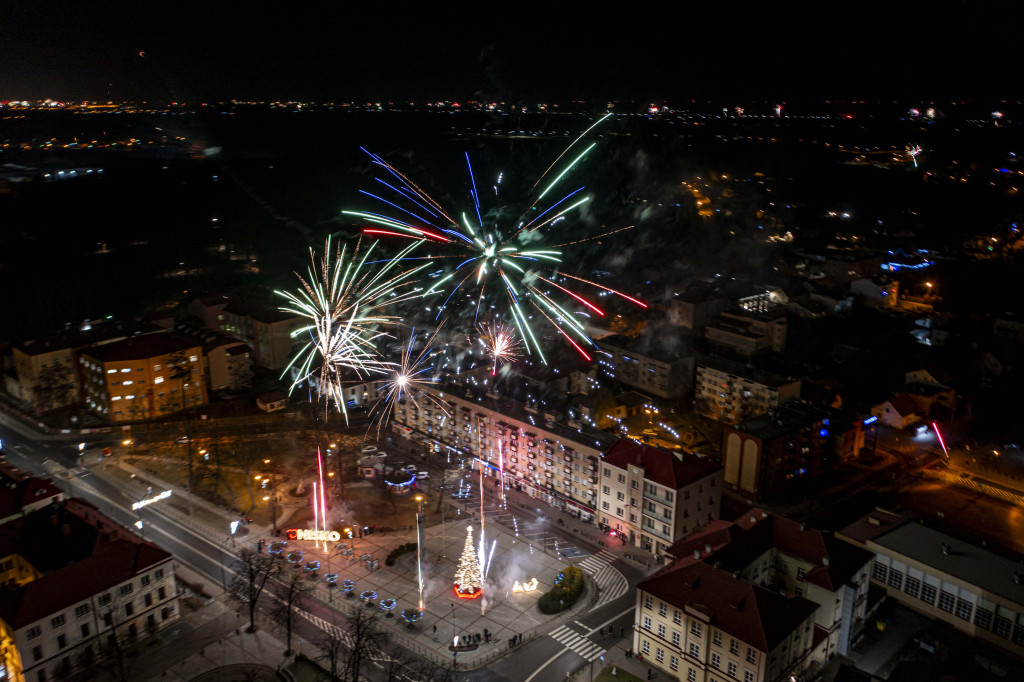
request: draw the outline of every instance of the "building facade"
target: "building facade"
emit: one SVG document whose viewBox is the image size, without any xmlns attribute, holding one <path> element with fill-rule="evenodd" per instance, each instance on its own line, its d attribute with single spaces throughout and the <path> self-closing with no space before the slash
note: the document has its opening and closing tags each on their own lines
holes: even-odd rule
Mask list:
<svg viewBox="0 0 1024 682">
<path fill-rule="evenodd" d="M 198 341 L 167 332 L 129 338 L 121 341 L 83 349 L 78 360 L 83 382 L 85 406 L 107 422 L 114 423 L 136 421 L 164 416 L 186 408 L 205 404 L 208 400 L 204 377 L 202 349 Z"/>
<path fill-rule="evenodd" d="M 655 347 L 643 336 L 639 342 L 624 336 L 611 336 L 601 339 L 601 349 L 611 354 L 611 358 L 597 361 L 603 373 L 615 380 L 649 395 L 664 399 L 677 398 L 689 392 L 693 388 L 694 356 L 681 345 L 677 348 L 666 348 L 667 339 L 662 339 L 661 346 Z"/>
<path fill-rule="evenodd" d="M 1018 658 L 1024 657 L 1024 571 L 1018 562 L 951 536 L 903 516 L 877 510 L 843 529 L 837 536 L 874 554 L 871 570 L 871 582 L 886 593 L 888 597 L 934 620 L 940 621 L 967 635 L 1008 651 Z"/>
<path fill-rule="evenodd" d="M 762 352 L 781 352 L 785 350 L 787 334 L 787 321 L 785 316 L 769 314 L 725 312 L 721 314 L 706 325 L 705 336 L 713 348 L 724 350 L 746 357 L 751 357 Z"/>
<path fill-rule="evenodd" d="M 29 580 L 0 587 L 0 679 L 16 682 L 40 682 L 70 678 L 77 672 L 94 671 L 99 664 L 114 661 L 141 639 L 178 620 L 179 613 L 172 555 L 122 529 L 87 502 L 74 499 L 58 502 L 0 525 L 0 561 L 6 562 L 13 556 L 33 566 L 35 572 Z"/>
<path fill-rule="evenodd" d="M 694 529 L 719 517 L 722 487 L 722 467 L 708 460 L 664 451 L 627 439 L 620 439 L 611 446 L 601 461 L 598 519 L 601 525 L 616 532 L 625 542 L 660 556 L 674 543 Z"/>
<path fill-rule="evenodd" d="M 800 379 L 793 379 L 727 360 L 715 358 L 697 361 L 694 400 L 695 410 L 703 416 L 728 424 L 734 424 L 767 413 L 786 401 L 799 398 L 801 386 Z"/>
<path fill-rule="evenodd" d="M 725 487 L 753 502 L 781 492 L 787 487 L 817 477 L 826 471 L 826 455 L 831 436 L 830 412 L 795 400 L 783 404 L 771 413 L 750 419 L 734 426 L 727 426 L 723 432 L 722 459 L 725 470 Z"/>
<path fill-rule="evenodd" d="M 530 407 L 490 392 L 484 393 L 465 384 L 445 387 L 425 387 L 425 391 L 436 398 L 444 407 L 431 400 L 405 401 L 395 406 L 392 419 L 392 430 L 454 460 L 471 458 L 475 468 L 482 467 L 484 476 L 492 480 L 503 478 L 506 487 L 514 488 L 587 521 L 595 521 L 600 458 L 615 439 L 607 434 L 576 423 L 562 422 L 560 415 Z"/>
<path fill-rule="evenodd" d="M 643 657 L 644 661 L 670 678 L 692 682 L 723 682 L 737 680 L 745 682 L 781 682 L 808 669 L 813 661 L 815 603 L 803 597 L 788 598 L 697 561 L 688 563 L 676 562 L 638 584 L 632 649 Z"/>
</svg>

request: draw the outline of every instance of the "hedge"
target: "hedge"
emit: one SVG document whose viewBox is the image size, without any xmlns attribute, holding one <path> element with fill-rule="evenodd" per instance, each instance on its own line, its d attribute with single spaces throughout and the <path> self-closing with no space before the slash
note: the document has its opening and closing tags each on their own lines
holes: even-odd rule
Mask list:
<svg viewBox="0 0 1024 682">
<path fill-rule="evenodd" d="M 417 551 L 417 543 L 407 543 L 397 547 L 389 553 L 385 560 L 385 564 L 388 566 L 393 566 L 396 562 L 399 556 L 406 553 Z"/>
<path fill-rule="evenodd" d="M 571 566 L 564 569 L 556 579 L 552 590 L 542 595 L 538 601 L 538 606 L 541 613 L 546 614 L 552 614 L 572 607 L 582 593 L 583 589 L 583 574 L 581 569 L 575 566 Z"/>
</svg>

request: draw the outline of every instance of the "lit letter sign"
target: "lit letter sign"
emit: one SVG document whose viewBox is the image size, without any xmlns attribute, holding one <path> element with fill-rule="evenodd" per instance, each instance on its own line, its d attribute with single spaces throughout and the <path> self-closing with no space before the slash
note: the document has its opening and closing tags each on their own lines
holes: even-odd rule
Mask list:
<svg viewBox="0 0 1024 682">
<path fill-rule="evenodd" d="M 286 531 L 288 540 L 303 540 L 316 541 L 337 542 L 341 540 L 341 536 L 340 532 L 332 530 L 289 529 Z"/>
<path fill-rule="evenodd" d="M 133 503 L 132 508 L 133 510 L 137 510 L 148 505 L 167 498 L 171 496 L 172 492 L 167 490 L 151 498 L 143 499 L 137 502 Z"/>
</svg>

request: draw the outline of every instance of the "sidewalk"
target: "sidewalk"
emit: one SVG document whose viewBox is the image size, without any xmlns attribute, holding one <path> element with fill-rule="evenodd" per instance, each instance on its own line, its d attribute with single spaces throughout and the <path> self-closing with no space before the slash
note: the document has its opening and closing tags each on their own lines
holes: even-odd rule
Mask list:
<svg viewBox="0 0 1024 682">
<path fill-rule="evenodd" d="M 524 643 L 541 636 L 586 611 L 598 595 L 591 582 L 573 609 L 551 616 L 540 614 L 535 604 L 540 595 L 551 589 L 554 578 L 566 564 L 565 559 L 543 552 L 496 523 L 486 523 L 487 547 L 493 569 L 488 578 L 488 590 L 480 600 L 460 600 L 453 594 L 452 581 L 470 524 L 474 529 L 474 541 L 479 541 L 479 519 L 473 510 L 465 511 L 451 507 L 444 522 L 425 527 L 427 553 L 423 561 L 425 610 L 422 620 L 410 630 L 399 617 L 403 609 L 415 609 L 419 602 L 415 554 L 403 554 L 393 568 L 385 566 L 385 558 L 394 547 L 416 541 L 414 513 L 407 525 L 342 541 L 354 550 L 345 556 L 332 544 L 325 550 L 311 542 L 291 542 L 285 552 L 301 549 L 303 556 L 295 565 L 295 570 L 310 559 L 320 561 L 322 567 L 314 583 L 313 597 L 324 606 L 344 614 L 367 606 L 361 594 L 372 594 L 379 623 L 392 630 L 394 641 L 413 653 L 446 666 L 454 658 L 449 648 L 453 637 L 489 633 L 492 639 L 457 655 L 460 670 L 476 669 L 518 649 L 507 646 L 511 637 L 520 635 Z M 132 495 L 144 497 L 166 489 L 173 493 L 154 510 L 218 543 L 227 553 L 234 553 L 227 525 L 238 516 L 191 494 L 145 470 L 121 461 L 99 463 L 98 468 L 113 478 Z M 235 537 L 234 547 L 253 546 L 262 538 L 268 546 L 282 537 L 272 537 L 271 529 L 254 523 L 240 529 L 244 533 Z M 246 648 L 227 637 L 206 664 L 219 660 L 232 661 Z M 527 583 L 535 577 L 540 585 L 535 593 L 512 593 L 513 582 Z M 389 598 L 398 601 L 391 619 L 380 613 L 379 600 Z M 328 573 L 338 573 L 338 584 L 333 589 L 321 578 Z M 346 579 L 354 581 L 353 596 L 349 598 L 340 583 Z M 231 629 L 233 617 L 221 614 L 221 628 Z M 210 594 L 223 594 L 223 588 L 205 581 Z M 321 627 L 320 619 L 305 612 L 301 615 Z M 377 561 L 376 569 L 367 562 Z"/>
<path fill-rule="evenodd" d="M 652 679 L 672 680 L 664 672 L 645 661 L 639 661 L 635 653 L 627 659 L 626 652 L 632 648 L 632 640 L 629 636 L 625 638 L 615 638 L 613 642 L 610 638 L 605 649 L 604 661 L 597 659 L 590 663 L 584 663 L 572 673 L 570 679 L 574 682 L 588 682 L 592 680 L 597 680 L 602 670 L 607 670 L 605 677 L 613 680 L 617 679 L 628 682 L 630 674 L 640 680 L 647 680 L 648 670 L 653 674 Z"/>
<path fill-rule="evenodd" d="M 247 620 L 236 603 L 229 598 L 220 587 L 179 563 L 175 571 L 183 582 L 213 596 L 204 604 L 194 609 L 180 600 L 181 619 L 157 634 L 155 643 L 127 661 L 128 678 L 134 681 L 167 680 L 184 682 L 205 679 L 242 679 L 260 682 L 278 680 L 277 669 L 289 659 L 284 658 L 285 643 L 274 635 L 273 624 L 261 617 L 256 633 L 246 633 Z"/>
</svg>

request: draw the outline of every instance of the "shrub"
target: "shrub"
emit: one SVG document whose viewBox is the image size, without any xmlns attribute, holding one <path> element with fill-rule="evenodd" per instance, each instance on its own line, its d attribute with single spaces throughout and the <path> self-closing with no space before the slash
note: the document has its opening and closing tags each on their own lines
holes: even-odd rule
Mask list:
<svg viewBox="0 0 1024 682">
<path fill-rule="evenodd" d="M 386 558 L 384 563 L 388 566 L 393 566 L 401 555 L 407 553 L 417 551 L 417 543 L 405 543 L 392 550 Z"/>
<path fill-rule="evenodd" d="M 552 614 L 572 607 L 582 593 L 583 587 L 583 577 L 582 570 L 574 566 L 570 566 L 563 570 L 556 579 L 552 590 L 542 595 L 538 601 L 538 609 L 545 614 Z"/>
</svg>

